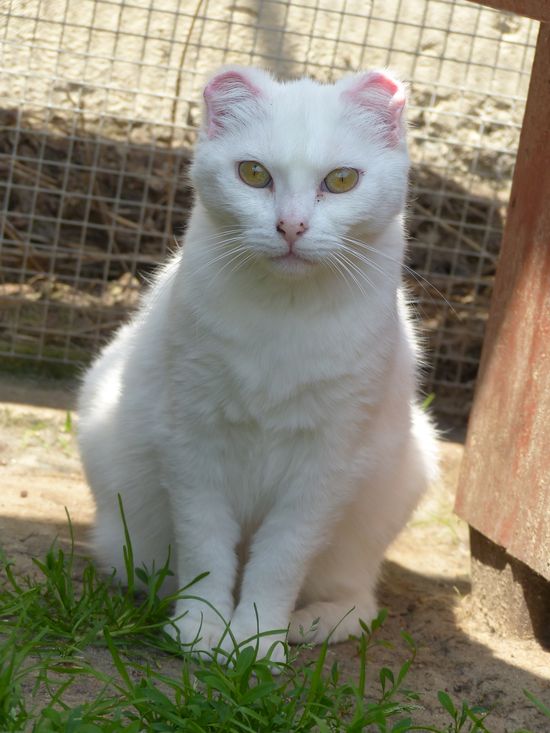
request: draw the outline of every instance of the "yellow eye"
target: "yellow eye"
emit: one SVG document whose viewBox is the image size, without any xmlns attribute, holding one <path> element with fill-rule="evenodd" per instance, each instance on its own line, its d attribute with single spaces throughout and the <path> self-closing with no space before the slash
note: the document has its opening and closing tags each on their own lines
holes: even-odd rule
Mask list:
<svg viewBox="0 0 550 733">
<path fill-rule="evenodd" d="M 343 167 L 331 171 L 325 178 L 323 182 L 327 190 L 332 193 L 344 193 L 349 191 L 355 187 L 359 179 L 359 172 L 353 168 Z"/>
<path fill-rule="evenodd" d="M 242 181 L 248 185 L 257 188 L 265 188 L 270 184 L 272 179 L 270 174 L 266 168 L 261 164 L 255 161 L 243 161 L 239 164 L 238 169 L 239 175 Z"/>
</svg>

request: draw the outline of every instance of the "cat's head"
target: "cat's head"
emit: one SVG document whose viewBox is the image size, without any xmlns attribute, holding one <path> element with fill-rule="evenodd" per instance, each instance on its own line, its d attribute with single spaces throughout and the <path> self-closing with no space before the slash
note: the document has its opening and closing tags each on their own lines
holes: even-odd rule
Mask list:
<svg viewBox="0 0 550 733">
<path fill-rule="evenodd" d="M 279 83 L 266 72 L 252 68 L 232 67 L 223 69 L 211 79 L 204 90 L 205 114 L 192 171 L 194 185 L 206 210 L 228 233 L 228 247 L 237 248 L 281 275 L 306 275 L 320 265 L 333 263 L 345 247 L 356 247 L 348 238 L 369 240 L 384 230 L 403 209 L 406 197 L 408 166 L 404 112 L 406 97 L 403 85 L 390 73 L 378 70 L 352 75 L 330 85 L 308 79 Z"/>
</svg>

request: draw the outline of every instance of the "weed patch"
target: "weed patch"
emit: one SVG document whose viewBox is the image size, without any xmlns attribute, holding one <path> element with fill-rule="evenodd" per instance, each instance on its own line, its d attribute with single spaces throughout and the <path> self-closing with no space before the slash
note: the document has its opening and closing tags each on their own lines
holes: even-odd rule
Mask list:
<svg viewBox="0 0 550 733">
<path fill-rule="evenodd" d="M 358 733 L 365 730 L 380 733 L 408 733 L 415 730 L 436 733 L 491 733 L 490 711 L 453 700 L 445 691 L 433 692 L 449 719 L 444 727 L 416 722 L 423 709 L 421 697 L 407 687 L 407 676 L 417 654 L 414 640 L 403 631 L 396 653 L 397 668 L 373 669 L 372 653 L 376 645 L 391 646 L 382 636 L 386 612 L 362 627 L 363 632 L 356 642 L 356 674 L 344 676 L 337 662 L 329 664 L 326 644 L 318 648 L 296 647 L 288 649 L 288 663 L 278 664 L 258 658 L 254 639 L 235 648 L 230 666 L 221 651 L 208 660 L 193 655 L 193 646 L 182 648 L 164 629 L 175 599 L 194 590 L 190 586 L 171 596 L 161 597 L 161 587 L 170 572 L 168 562 L 161 569 L 134 568 L 131 541 L 126 530 L 124 553 L 127 577 L 124 587 L 98 574 L 93 562 L 76 556 L 72 540 L 67 551 L 55 542 L 43 559 L 34 559 L 35 576 L 18 578 L 7 558 L 1 561 L 0 612 L 0 730 L 4 733 L 106 733 L 156 731 L 251 733 Z M 550 708 L 527 692 L 528 697 L 543 719 L 550 719 Z M 147 587 L 147 594 L 136 590 L 138 580 Z"/>
</svg>

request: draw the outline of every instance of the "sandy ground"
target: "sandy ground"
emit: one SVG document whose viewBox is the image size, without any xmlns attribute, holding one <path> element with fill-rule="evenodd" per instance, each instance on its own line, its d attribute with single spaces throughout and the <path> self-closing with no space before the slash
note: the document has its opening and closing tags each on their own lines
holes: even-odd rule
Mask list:
<svg viewBox="0 0 550 733">
<path fill-rule="evenodd" d="M 490 619 L 483 619 L 471 611 L 467 527 L 452 514 L 453 493 L 463 449 L 460 442 L 442 442 L 443 480 L 430 490 L 404 532 L 389 550 L 380 589 L 380 603 L 390 610 L 383 636 L 396 642 L 396 651 L 376 650 L 373 656 L 373 671 L 383 664 L 397 668 L 406 652 L 399 642 L 399 630 L 406 630 L 418 643 L 418 656 L 409 678 L 408 688 L 420 691 L 426 710 L 423 721 L 443 724 L 448 719 L 437 710 L 436 690 L 446 690 L 456 700 L 496 707 L 489 726 L 492 733 L 508 733 L 524 726 L 536 733 L 547 733 L 550 725 L 526 700 L 521 690 L 527 689 L 546 701 L 550 702 L 550 654 L 532 640 L 504 639 L 491 630 Z M 67 432 L 66 412 L 74 403 L 74 386 L 56 383 L 47 389 L 22 380 L 2 378 L 0 384 L 0 544 L 22 572 L 31 569 L 30 557 L 42 555 L 56 536 L 67 537 L 65 507 L 69 510 L 77 533 L 79 551 L 87 552 L 86 534 L 95 514 L 90 493 L 84 482 L 75 445 L 74 430 Z M 337 658 L 349 673 L 355 668 L 355 645 L 347 643 L 331 648 L 328 663 Z M 85 684 L 72 690 L 73 702 L 91 693 Z M 94 653 L 97 664 L 108 667 L 107 655 L 100 650 Z M 178 661 L 168 658 L 162 664 L 176 671 Z"/>
</svg>

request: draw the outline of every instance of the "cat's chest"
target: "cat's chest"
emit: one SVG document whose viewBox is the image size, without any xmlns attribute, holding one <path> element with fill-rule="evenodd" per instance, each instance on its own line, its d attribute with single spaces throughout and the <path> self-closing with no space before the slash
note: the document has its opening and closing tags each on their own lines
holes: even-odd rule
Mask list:
<svg viewBox="0 0 550 733">
<path fill-rule="evenodd" d="M 172 382 L 176 388 L 172 397 L 182 411 L 211 421 L 222 420 L 234 425 L 256 423 L 269 428 L 313 429 L 348 409 L 355 393 L 361 389 L 368 369 L 364 343 L 352 335 L 318 324 L 303 324 L 296 320 L 288 323 L 270 323 L 223 334 L 204 328 L 190 331 L 180 341 L 172 360 Z"/>
</svg>

